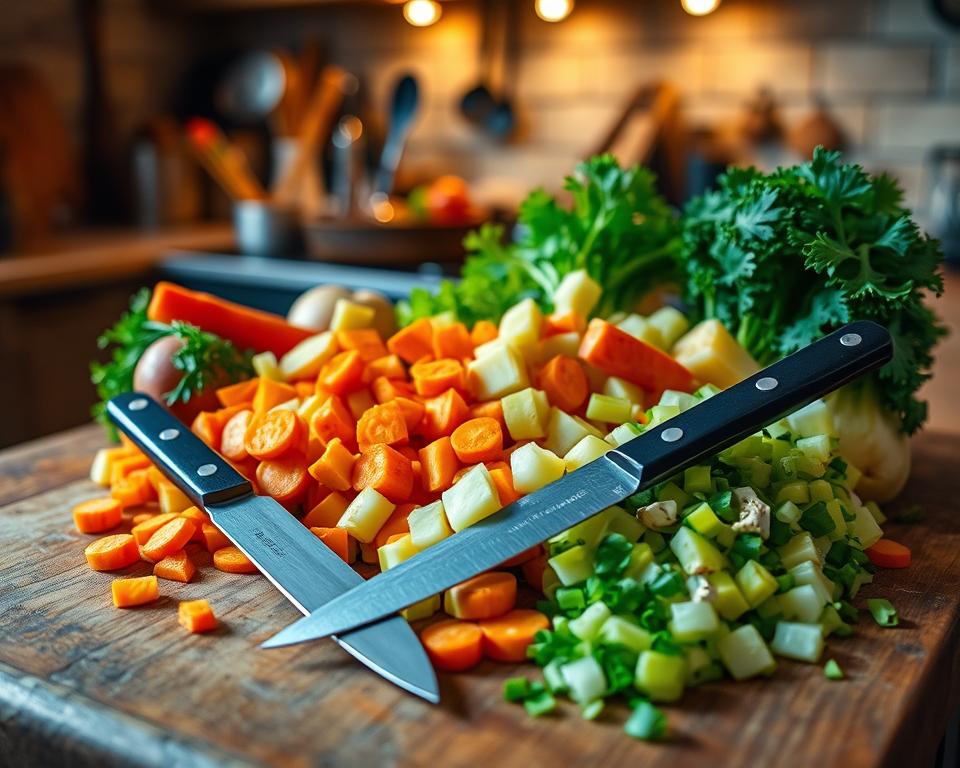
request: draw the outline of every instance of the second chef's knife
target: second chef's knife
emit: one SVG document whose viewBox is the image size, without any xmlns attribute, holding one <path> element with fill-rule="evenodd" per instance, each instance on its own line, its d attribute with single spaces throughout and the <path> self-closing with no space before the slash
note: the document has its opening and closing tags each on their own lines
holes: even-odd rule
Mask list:
<svg viewBox="0 0 960 768">
<path fill-rule="evenodd" d="M 277 647 L 319 638 L 382 620 L 407 606 L 457 584 L 499 564 L 700 460 L 733 444 L 786 415 L 891 360 L 893 344 L 887 331 L 875 323 L 863 321 L 852 323 L 610 451 L 598 459 L 506 507 L 482 521 L 442 541 L 336 599 L 267 640 L 263 647 Z"/>
<path fill-rule="evenodd" d="M 140 393 L 128 393 L 115 397 L 107 404 L 110 418 L 178 487 L 209 513 L 212 520 L 302 613 L 310 613 L 338 595 L 362 583 L 364 579 L 272 498 L 253 495 L 251 484 L 156 401 Z M 385 622 L 336 638 L 340 646 L 368 667 L 399 686 L 433 703 L 440 701 L 435 673 L 415 633 L 404 619 L 395 616 Z"/>
</svg>

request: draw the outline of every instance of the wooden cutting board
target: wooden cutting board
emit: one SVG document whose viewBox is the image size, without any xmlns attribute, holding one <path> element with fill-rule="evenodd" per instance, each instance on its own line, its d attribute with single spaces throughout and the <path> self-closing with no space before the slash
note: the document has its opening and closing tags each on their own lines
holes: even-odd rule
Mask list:
<svg viewBox="0 0 960 768">
<path fill-rule="evenodd" d="M 644 766 L 771 765 L 857 766 L 930 764 L 948 719 L 957 704 L 960 637 L 960 510 L 956 509 L 957 436 L 930 433 L 916 440 L 913 478 L 902 499 L 925 507 L 923 523 L 889 527 L 891 536 L 912 546 L 915 564 L 909 570 L 884 572 L 865 593 L 888 596 L 900 610 L 901 628 L 881 630 L 865 614 L 853 639 L 829 641 L 829 653 L 849 675 L 845 682 L 826 681 L 820 667 L 784 662 L 770 681 L 711 683 L 687 694 L 680 705 L 668 707 L 672 736 L 663 744 L 637 743 L 621 732 L 624 711 L 615 709 L 593 724 L 581 721 L 574 706 L 565 705 L 560 715 L 531 721 L 518 706 L 501 701 L 501 681 L 533 667 L 487 663 L 469 674 L 441 675 L 442 705 L 430 706 L 378 679 L 329 642 L 265 652 L 255 646 L 299 615 L 261 576 L 229 576 L 204 567 L 201 579 L 189 586 L 162 581 L 160 603 L 121 612 L 110 607 L 110 575 L 94 573 L 85 566 L 82 550 L 88 538 L 72 530 L 70 506 L 103 492 L 84 479 L 90 457 L 103 441 L 97 428 L 86 427 L 0 454 L 0 765 L 289 766 L 546 766 L 631 764 Z M 176 625 L 177 600 L 209 598 L 225 626 L 212 636 L 190 636 Z M 146 564 L 128 569 L 133 576 L 147 573 Z"/>
</svg>

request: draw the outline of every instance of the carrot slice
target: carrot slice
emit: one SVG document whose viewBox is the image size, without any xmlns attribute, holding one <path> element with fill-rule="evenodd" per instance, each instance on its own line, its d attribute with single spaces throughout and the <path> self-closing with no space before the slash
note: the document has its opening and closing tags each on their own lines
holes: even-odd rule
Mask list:
<svg viewBox="0 0 960 768">
<path fill-rule="evenodd" d="M 188 631 L 192 633 L 201 633 L 216 630 L 218 622 L 208 601 L 203 599 L 179 602 L 178 611 L 178 623 Z"/>
<path fill-rule="evenodd" d="M 463 366 L 459 360 L 451 359 L 441 359 L 425 362 L 418 362 L 411 367 L 410 371 L 418 396 L 431 397 L 439 395 L 448 389 L 453 388 L 461 392 L 466 392 L 466 376 Z"/>
<path fill-rule="evenodd" d="M 370 387 L 375 400 L 381 404 L 391 402 L 401 397 L 408 398 L 415 396 L 415 390 L 413 386 L 404 380 L 388 378 L 381 376 L 372 381 Z"/>
<path fill-rule="evenodd" d="M 419 457 L 421 464 L 421 473 L 423 486 L 425 490 L 431 493 L 437 493 L 447 490 L 453 483 L 453 479 L 460 467 L 456 453 L 452 446 L 450 437 L 442 437 L 430 443 L 419 451 Z"/>
<path fill-rule="evenodd" d="M 865 550 L 868 557 L 873 564 L 880 567 L 893 569 L 910 567 L 911 561 L 911 551 L 908 547 L 890 539 L 882 538 Z"/>
<path fill-rule="evenodd" d="M 547 629 L 550 624 L 549 619 L 538 611 L 526 609 L 516 609 L 499 617 L 477 622 L 482 634 L 482 649 L 485 656 L 493 660 L 509 662 L 521 662 L 525 660 L 528 646 L 532 643 L 537 632 Z"/>
<path fill-rule="evenodd" d="M 311 428 L 325 444 L 334 438 L 338 438 L 352 450 L 356 448 L 356 435 L 355 422 L 351 414 L 338 396 L 331 396 L 316 410 L 311 420 Z"/>
<path fill-rule="evenodd" d="M 349 503 L 348 497 L 335 491 L 330 493 L 322 500 L 311 508 L 301 521 L 307 528 L 320 527 L 335 527 L 341 518 Z"/>
<path fill-rule="evenodd" d="M 378 332 L 371 328 L 358 329 L 339 331 L 336 336 L 338 344 L 342 350 L 356 350 L 364 362 L 368 363 L 388 355 L 388 351 Z"/>
<path fill-rule="evenodd" d="M 423 629 L 420 634 L 421 641 L 434 666 L 441 670 L 454 672 L 467 670 L 479 664 L 483 655 L 483 634 L 478 626 L 471 622 L 455 620 L 440 621 Z"/>
<path fill-rule="evenodd" d="M 212 523 L 203 523 L 201 526 L 201 531 L 206 548 L 208 552 L 213 553 L 223 548 L 231 546 L 232 543 L 226 535 Z"/>
<path fill-rule="evenodd" d="M 131 534 L 114 534 L 91 542 L 84 550 L 85 557 L 89 565 L 93 570 L 102 571 L 108 571 L 124 568 L 140 560 L 140 553 L 136 541 Z"/>
<path fill-rule="evenodd" d="M 312 527 L 310 530 L 328 547 L 338 555 L 345 562 L 349 564 L 353 562 L 356 558 L 356 545 L 351 546 L 351 539 L 347 530 L 339 527 Z"/>
<path fill-rule="evenodd" d="M 358 492 L 368 487 L 372 487 L 388 499 L 396 503 L 409 499 L 413 488 L 413 473 L 410 460 L 388 445 L 376 444 L 362 451 L 354 466 L 352 475 L 353 489 Z"/>
<path fill-rule="evenodd" d="M 235 546 L 228 546 L 217 550 L 213 554 L 213 559 L 214 567 L 223 572 L 239 574 L 248 574 L 257 573 L 257 568 L 241 550 Z"/>
<path fill-rule="evenodd" d="M 115 607 L 119 608 L 132 607 L 155 601 L 159 598 L 159 591 L 157 578 L 154 574 L 148 576 L 115 580 L 111 586 L 112 599 Z"/>
<path fill-rule="evenodd" d="M 221 404 L 226 407 L 252 401 L 259 385 L 259 378 L 255 377 L 250 379 L 222 387 L 215 390 L 216 397 Z"/>
<path fill-rule="evenodd" d="M 134 527 L 153 518 L 157 516 L 157 513 L 151 512 L 145 512 L 133 516 L 131 519 L 131 522 Z"/>
<path fill-rule="evenodd" d="M 357 424 L 357 442 L 361 451 L 375 444 L 382 443 L 389 445 L 397 445 L 406 443 L 409 437 L 406 419 L 399 406 L 391 402 L 371 407 L 362 415 Z"/>
<path fill-rule="evenodd" d="M 398 356 L 406 362 L 412 364 L 432 354 L 433 344 L 433 326 L 429 318 L 422 318 L 400 330 L 388 339 L 387 346 L 390 352 Z"/>
<path fill-rule="evenodd" d="M 466 421 L 456 428 L 451 435 L 451 444 L 459 460 L 466 464 L 474 464 L 498 460 L 503 456 L 503 435 L 499 422 L 489 417 L 481 417 Z"/>
<path fill-rule="evenodd" d="M 260 460 L 277 458 L 301 444 L 304 435 L 302 422 L 297 414 L 290 410 L 279 410 L 262 414 L 250 422 L 244 438 L 244 447 L 249 455 Z"/>
<path fill-rule="evenodd" d="M 220 444 L 220 440 L 222 428 L 222 424 L 214 412 L 204 411 L 200 411 L 195 418 L 191 425 L 191 431 L 207 444 L 208 446 L 215 447 Z"/>
<path fill-rule="evenodd" d="M 165 557 L 154 565 L 154 575 L 160 578 L 186 583 L 190 582 L 193 578 L 196 572 L 196 567 L 185 551 L 182 550 L 171 555 Z"/>
<path fill-rule="evenodd" d="M 492 571 L 480 574 L 448 589 L 444 596 L 444 611 L 455 618 L 471 620 L 488 619 L 503 615 L 515 607 L 517 592 L 517 580 L 513 574 L 505 571 Z"/>
<path fill-rule="evenodd" d="M 474 345 L 464 324 L 460 322 L 434 329 L 433 336 L 433 355 L 436 359 L 449 358 L 460 360 L 473 357 Z"/>
<path fill-rule="evenodd" d="M 347 393 L 361 386 L 364 367 L 364 363 L 358 351 L 354 350 L 349 350 L 336 355 L 323 365 L 317 380 L 317 385 L 332 393 L 340 395 Z"/>
<path fill-rule="evenodd" d="M 230 461 L 245 461 L 249 456 L 245 444 L 245 436 L 253 416 L 253 411 L 245 409 L 233 414 L 223 427 L 220 443 L 220 453 Z"/>
<path fill-rule="evenodd" d="M 119 525 L 122 519 L 123 506 L 119 500 L 110 497 L 87 500 L 73 507 L 73 518 L 76 529 L 81 533 L 100 533 L 111 529 Z"/>
<path fill-rule="evenodd" d="M 148 469 L 151 465 L 151 461 L 145 456 L 138 452 L 137 454 L 121 458 L 113 462 L 111 466 L 110 481 L 111 485 L 119 484 L 126 477 L 136 470 L 141 469 Z"/>
<path fill-rule="evenodd" d="M 168 522 L 155 532 L 142 548 L 142 554 L 151 561 L 156 562 L 183 549 L 193 536 L 196 529 L 196 523 L 188 518 L 178 516 Z"/>
<path fill-rule="evenodd" d="M 345 447 L 339 438 L 335 438 L 329 442 L 320 458 L 309 467 L 309 474 L 327 488 L 340 491 L 347 490 L 352 487 L 352 470 L 357 457 Z"/>
<path fill-rule="evenodd" d="M 569 413 L 577 411 L 584 403 L 589 395 L 589 385 L 582 367 L 576 359 L 561 355 L 557 355 L 545 364 L 541 370 L 538 379 L 540 388 L 546 393 L 551 404 Z"/>
<path fill-rule="evenodd" d="M 165 525 L 178 517 L 178 513 L 163 513 L 165 514 L 154 515 L 148 519 L 142 522 L 137 524 L 132 528 L 131 533 L 138 545 L 145 545 L 156 532 Z"/>
<path fill-rule="evenodd" d="M 498 326 L 489 320 L 479 320 L 473 327 L 470 334 L 471 341 L 474 347 L 476 347 L 493 340 L 498 337 Z"/>
<path fill-rule="evenodd" d="M 310 480 L 305 458 L 301 454 L 293 453 L 277 459 L 264 460 L 258 466 L 256 476 L 258 486 L 263 493 L 272 497 L 281 504 L 288 505 L 297 503 L 303 498 Z"/>
<path fill-rule="evenodd" d="M 426 440 L 431 441 L 444 436 L 448 436 L 469 417 L 469 410 L 462 396 L 454 389 L 450 389 L 441 395 L 424 401 L 425 411 L 420 427 L 420 432 Z"/>
<path fill-rule="evenodd" d="M 363 380 L 368 383 L 379 377 L 402 380 L 406 379 L 406 371 L 400 358 L 396 355 L 389 354 L 378 358 L 367 363 L 364 371 Z"/>
</svg>

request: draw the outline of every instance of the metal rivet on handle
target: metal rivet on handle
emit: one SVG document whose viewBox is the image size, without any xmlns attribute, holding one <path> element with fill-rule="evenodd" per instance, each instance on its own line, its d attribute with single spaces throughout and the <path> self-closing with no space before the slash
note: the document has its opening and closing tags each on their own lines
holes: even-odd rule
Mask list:
<svg viewBox="0 0 960 768">
<path fill-rule="evenodd" d="M 862 341 L 862 337 L 856 333 L 848 333 L 841 336 L 840 343 L 845 346 L 850 347 L 859 345 Z"/>
<path fill-rule="evenodd" d="M 758 390 L 765 391 L 769 391 L 775 389 L 778 385 L 779 382 L 774 377 L 764 377 L 756 381 L 755 386 Z"/>
<path fill-rule="evenodd" d="M 167 441 L 175 439 L 179 436 L 180 433 L 178 429 L 174 428 L 168 428 L 161 431 L 159 435 L 160 440 Z"/>
<path fill-rule="evenodd" d="M 197 474 L 201 477 L 208 477 L 216 473 L 218 469 L 216 465 L 208 463 L 200 466 L 197 470 Z"/>
<path fill-rule="evenodd" d="M 683 430 L 677 427 L 671 427 L 664 430 L 661 434 L 661 439 L 667 442 L 675 442 L 681 439 L 684 435 Z"/>
<path fill-rule="evenodd" d="M 148 401 L 144 398 L 138 398 L 131 401 L 128 405 L 128 409 L 132 411 L 138 411 L 142 410 L 147 407 Z"/>
</svg>

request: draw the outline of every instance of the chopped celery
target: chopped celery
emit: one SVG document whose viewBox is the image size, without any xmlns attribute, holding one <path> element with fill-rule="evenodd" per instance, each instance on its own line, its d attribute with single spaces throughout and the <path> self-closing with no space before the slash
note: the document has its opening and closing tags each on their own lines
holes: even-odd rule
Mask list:
<svg viewBox="0 0 960 768">
<path fill-rule="evenodd" d="M 686 662 L 683 656 L 670 655 L 652 650 L 642 651 L 638 659 L 635 674 L 635 684 L 638 689 L 655 701 L 673 702 L 679 699 L 682 695 L 685 683 L 686 671 Z"/>
<path fill-rule="evenodd" d="M 670 604 L 671 618 L 669 629 L 675 639 L 681 642 L 695 642 L 706 638 L 715 633 L 720 625 L 717 614 L 710 602 L 699 602 L 688 601 Z"/>
<path fill-rule="evenodd" d="M 558 589 L 555 595 L 555 599 L 559 607 L 564 611 L 581 610 L 585 608 L 585 597 L 582 590 L 574 587 L 564 587 Z"/>
<path fill-rule="evenodd" d="M 831 413 L 825 401 L 817 400 L 790 415 L 786 419 L 792 433 L 801 438 L 822 435 L 833 437 L 837 436 Z"/>
<path fill-rule="evenodd" d="M 801 481 L 795 481 L 784 484 L 777 492 L 775 498 L 775 503 L 779 505 L 786 501 L 790 501 L 798 505 L 804 505 L 810 502 L 808 483 Z"/>
<path fill-rule="evenodd" d="M 563 659 L 555 658 L 545 665 L 543 669 L 544 680 L 548 690 L 554 694 L 566 693 L 567 689 L 567 685 L 561 671 L 564 663 Z"/>
<path fill-rule="evenodd" d="M 882 627 L 896 627 L 899 623 L 899 617 L 896 609 L 887 599 L 879 598 L 872 598 L 867 600 L 867 606 L 876 623 Z"/>
<path fill-rule="evenodd" d="M 647 425 L 648 428 L 658 425 L 680 414 L 680 408 L 676 405 L 655 405 L 650 410 L 650 421 Z"/>
<path fill-rule="evenodd" d="M 662 738 L 666 735 L 667 727 L 666 717 L 661 711 L 648 701 L 641 700 L 636 705 L 624 726 L 624 730 L 629 736 L 641 740 L 657 740 Z"/>
<path fill-rule="evenodd" d="M 834 680 L 840 680 L 844 679 L 844 675 L 843 671 L 837 662 L 833 659 L 829 659 L 824 666 L 824 674 L 827 679 Z"/>
<path fill-rule="evenodd" d="M 649 632 L 626 619 L 620 616 L 609 616 L 602 625 L 597 636 L 597 640 L 606 643 L 620 645 L 639 653 L 652 647 L 653 637 Z"/>
<path fill-rule="evenodd" d="M 813 663 L 818 661 L 823 650 L 823 636 L 819 625 L 786 621 L 782 621 L 777 624 L 771 648 L 777 655 L 808 662 Z"/>
<path fill-rule="evenodd" d="M 657 501 L 667 501 L 672 500 L 676 502 L 678 508 L 683 509 L 693 501 L 692 497 L 686 493 L 674 482 L 668 482 L 659 488 L 657 495 Z"/>
<path fill-rule="evenodd" d="M 549 559 L 548 563 L 554 571 L 562 585 L 569 586 L 583 581 L 593 573 L 593 552 L 584 545 L 577 545 Z"/>
<path fill-rule="evenodd" d="M 665 390 L 661 396 L 659 403 L 662 406 L 675 406 L 679 408 L 681 412 L 687 410 L 696 405 L 698 401 L 696 397 L 687 393 L 673 390 Z"/>
<path fill-rule="evenodd" d="M 708 383 L 701 386 L 694 394 L 697 398 L 706 399 L 719 393 L 721 389 L 715 385 Z"/>
<path fill-rule="evenodd" d="M 595 699 L 582 707 L 581 712 L 582 718 L 586 720 L 594 720 L 601 714 L 604 708 L 604 704 L 603 699 Z"/>
<path fill-rule="evenodd" d="M 811 481 L 808 485 L 808 489 L 811 501 L 819 501 L 828 502 L 834 500 L 834 494 L 832 486 L 826 480 L 819 479 Z"/>
<path fill-rule="evenodd" d="M 565 682 L 569 690 L 571 698 L 578 703 L 584 704 L 602 697 L 606 691 L 607 683 L 601 666 L 593 656 L 585 656 L 562 666 L 561 671 Z"/>
<path fill-rule="evenodd" d="M 782 564 L 788 570 L 801 562 L 808 561 L 819 563 L 820 555 L 814 544 L 812 536 L 807 532 L 803 532 L 794 537 L 786 544 L 778 549 Z"/>
<path fill-rule="evenodd" d="M 855 519 L 847 524 L 847 532 L 850 536 L 859 540 L 861 545 L 865 548 L 872 546 L 883 536 L 883 532 L 868 508 L 860 506 L 855 509 L 856 516 Z"/>
<path fill-rule="evenodd" d="M 792 526 L 798 524 L 802 512 L 798 506 L 793 502 L 788 500 L 779 505 L 774 513 L 777 520 Z"/>
<path fill-rule="evenodd" d="M 590 396 L 586 412 L 586 418 L 593 420 L 614 424 L 621 424 L 631 420 L 633 405 L 629 400 L 602 394 L 595 393 Z"/>
<path fill-rule="evenodd" d="M 750 607 L 733 577 L 725 570 L 707 575 L 708 582 L 715 593 L 714 603 L 717 611 L 724 620 L 734 621 L 747 611 Z"/>
<path fill-rule="evenodd" d="M 818 564 L 809 561 L 805 561 L 792 567 L 788 571 L 798 585 L 809 585 L 813 587 L 825 604 L 833 600 L 836 589 L 836 585 L 824 575 L 822 570 Z"/>
<path fill-rule="evenodd" d="M 812 624 L 818 622 L 827 601 L 823 599 L 823 595 L 813 586 L 809 584 L 802 584 L 779 596 L 778 601 L 784 616 L 788 621 L 796 619 L 802 622 Z"/>
<path fill-rule="evenodd" d="M 759 675 L 771 673 L 776 668 L 776 663 L 761 635 L 753 624 L 745 624 L 717 640 L 717 649 L 723 664 L 736 680 L 742 680 Z"/>
<path fill-rule="evenodd" d="M 799 439 L 796 442 L 797 448 L 801 450 L 805 456 L 815 459 L 821 462 L 829 462 L 832 452 L 831 438 L 826 435 L 816 435 Z"/>
<path fill-rule="evenodd" d="M 546 690 L 524 700 L 523 705 L 528 715 L 532 717 L 538 717 L 550 713 L 556 709 L 557 702 L 553 695 Z"/>
<path fill-rule="evenodd" d="M 723 523 L 717 516 L 708 503 L 702 502 L 684 517 L 684 523 L 690 526 L 698 533 L 708 538 L 715 538 L 721 531 L 725 527 Z"/>
</svg>

